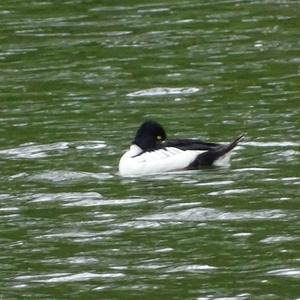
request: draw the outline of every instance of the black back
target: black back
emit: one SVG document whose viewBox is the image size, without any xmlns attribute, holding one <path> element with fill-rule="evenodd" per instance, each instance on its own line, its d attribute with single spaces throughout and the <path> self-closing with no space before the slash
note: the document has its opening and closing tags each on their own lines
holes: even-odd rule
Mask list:
<svg viewBox="0 0 300 300">
<path fill-rule="evenodd" d="M 169 139 L 171 140 L 166 140 L 163 144 L 164 147 L 174 147 L 178 148 L 182 150 L 212 150 L 219 146 L 220 146 L 220 144 L 214 143 L 205 142 L 201 140 L 197 139 Z"/>
</svg>

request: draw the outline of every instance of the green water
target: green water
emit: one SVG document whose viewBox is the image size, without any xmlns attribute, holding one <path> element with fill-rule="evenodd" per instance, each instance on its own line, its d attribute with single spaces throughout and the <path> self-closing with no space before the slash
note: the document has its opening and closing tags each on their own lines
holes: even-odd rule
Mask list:
<svg viewBox="0 0 300 300">
<path fill-rule="evenodd" d="M 299 200 L 300 66 L 300 2 L 288 0 L 278 1 L 179 1 L 163 0 L 150 3 L 146 1 L 120 1 L 72 0 L 68 1 L 0 0 L 0 289 L 0 299 L 255 299 L 300 299 Z M 118 159 L 129 145 L 138 126 L 146 118 L 156 119 L 165 126 L 170 136 L 199 137 L 218 142 L 228 142 L 243 132 L 247 135 L 233 155 L 231 167 L 131 179 L 120 178 L 117 173 Z"/>
</svg>

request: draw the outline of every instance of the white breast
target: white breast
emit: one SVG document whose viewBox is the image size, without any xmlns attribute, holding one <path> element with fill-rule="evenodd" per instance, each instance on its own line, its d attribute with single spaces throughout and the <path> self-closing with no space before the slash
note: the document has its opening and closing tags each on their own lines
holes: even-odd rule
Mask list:
<svg viewBox="0 0 300 300">
<path fill-rule="evenodd" d="M 121 158 L 119 164 L 119 172 L 121 176 L 138 176 L 154 174 L 185 169 L 195 160 L 197 156 L 206 151 L 200 151 L 188 150 L 184 151 L 174 147 L 168 147 L 164 149 L 161 149 L 154 151 L 142 153 L 142 149 L 136 145 L 132 145 L 129 150 Z"/>
</svg>

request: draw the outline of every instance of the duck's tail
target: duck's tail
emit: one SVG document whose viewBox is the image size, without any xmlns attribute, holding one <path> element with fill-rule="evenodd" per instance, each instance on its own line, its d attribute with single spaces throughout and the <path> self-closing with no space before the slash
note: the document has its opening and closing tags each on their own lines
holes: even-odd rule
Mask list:
<svg viewBox="0 0 300 300">
<path fill-rule="evenodd" d="M 197 168 L 213 166 L 225 166 L 229 164 L 230 157 L 231 155 L 231 151 L 236 147 L 239 142 L 243 137 L 243 135 L 241 135 L 228 145 L 221 145 L 215 148 L 203 153 L 199 155 L 193 163 L 192 162 L 191 168 Z"/>
<path fill-rule="evenodd" d="M 228 166 L 229 164 L 230 159 L 232 151 L 243 137 L 243 135 L 241 135 L 228 145 L 222 146 L 220 148 L 213 151 L 215 156 L 213 159 L 212 165 L 215 166 Z"/>
</svg>

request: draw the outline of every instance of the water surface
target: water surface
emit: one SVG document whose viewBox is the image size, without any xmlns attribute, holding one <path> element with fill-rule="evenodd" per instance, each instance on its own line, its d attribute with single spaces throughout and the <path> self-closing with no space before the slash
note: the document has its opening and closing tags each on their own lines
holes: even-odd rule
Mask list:
<svg viewBox="0 0 300 300">
<path fill-rule="evenodd" d="M 296 299 L 300 298 L 299 231 L 299 132 L 299 97 L 299 46 L 300 8 L 298 1 L 170 1 L 166 0 L 152 3 L 144 1 L 62 1 L 4 1 L 0 3 L 0 225 L 0 299 L 141 299 Z M 228 142 L 240 134 L 245 133 L 245 139 L 235 151 L 229 168 L 173 173 L 141 178 L 120 178 L 117 173 L 118 158 L 129 145 L 138 125 L 146 118 L 156 119 L 165 126 L 171 137 L 199 137 L 219 142 Z"/>
</svg>

